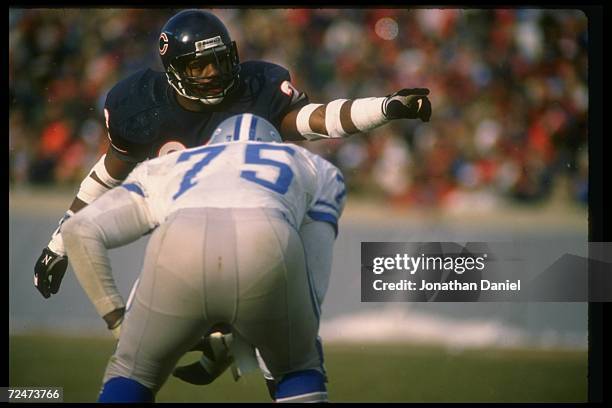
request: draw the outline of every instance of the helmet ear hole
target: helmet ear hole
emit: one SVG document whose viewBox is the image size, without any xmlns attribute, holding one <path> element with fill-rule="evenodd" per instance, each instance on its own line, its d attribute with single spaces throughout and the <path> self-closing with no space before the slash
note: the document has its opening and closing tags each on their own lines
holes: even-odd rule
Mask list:
<svg viewBox="0 0 612 408">
<path fill-rule="evenodd" d="M 201 10 L 186 10 L 178 13 L 168 20 L 162 29 L 160 34 L 159 51 L 169 83 L 181 96 L 207 104 L 216 104 L 220 102 L 235 89 L 239 79 L 240 68 L 236 43 L 231 38 L 224 24 L 212 13 Z M 215 63 L 218 73 L 211 78 L 191 76 L 187 69 L 187 63 L 203 57 L 209 59 L 209 63 Z"/>
</svg>

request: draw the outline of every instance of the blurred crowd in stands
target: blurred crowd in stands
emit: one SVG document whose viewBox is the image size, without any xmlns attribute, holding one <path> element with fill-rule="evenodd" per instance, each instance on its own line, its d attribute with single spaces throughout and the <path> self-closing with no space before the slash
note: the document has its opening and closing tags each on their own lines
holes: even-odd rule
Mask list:
<svg viewBox="0 0 612 408">
<path fill-rule="evenodd" d="M 260 59 L 286 66 L 297 88 L 306 92 L 312 102 L 323 103 L 335 99 L 386 95 L 404 87 L 429 87 L 433 110 L 431 122 L 397 121 L 369 133 L 342 140 L 305 143 L 301 144 L 329 159 L 341 168 L 353 194 L 384 198 L 403 207 L 420 206 L 459 210 L 493 208 L 503 201 L 541 202 L 563 180 L 564 195 L 576 202 L 587 203 L 588 28 L 586 15 L 578 11 L 519 9 L 498 10 L 454 9 L 244 9 L 212 9 L 225 23 L 237 43 L 241 61 Z M 157 52 L 159 29 L 178 10 L 88 9 L 9 9 L 9 176 L 11 185 L 60 184 L 76 186 L 107 147 L 103 110 L 106 93 L 116 82 L 142 67 L 163 71 Z"/>
</svg>

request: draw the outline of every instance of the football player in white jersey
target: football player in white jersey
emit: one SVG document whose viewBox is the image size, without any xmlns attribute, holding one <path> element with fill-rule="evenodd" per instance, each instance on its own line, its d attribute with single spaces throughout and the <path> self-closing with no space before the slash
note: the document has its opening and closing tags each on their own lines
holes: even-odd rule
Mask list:
<svg viewBox="0 0 612 408">
<path fill-rule="evenodd" d="M 125 304 L 114 283 L 106 249 L 125 245 L 154 229 L 147 248 L 143 269 L 124 318 L 117 348 L 107 367 L 99 401 L 152 401 L 181 356 L 192 348 L 212 327 L 221 324 L 231 326 L 234 338 L 257 348 L 275 381 L 275 401 L 280 402 L 321 402 L 327 399 L 321 352 L 317 339 L 319 307 L 327 282 L 320 283 L 318 292 L 308 266 L 298 228 L 311 222 L 328 224 L 335 230 L 345 201 L 345 187 L 339 170 L 329 162 L 298 146 L 280 144 L 281 139 L 275 128 L 262 118 L 245 114 L 228 119 L 219 126 L 208 145 L 180 151 L 140 164 L 120 187 L 114 188 L 64 223 L 62 234 L 76 276 L 99 314 L 111 328 L 116 327 Z"/>
</svg>

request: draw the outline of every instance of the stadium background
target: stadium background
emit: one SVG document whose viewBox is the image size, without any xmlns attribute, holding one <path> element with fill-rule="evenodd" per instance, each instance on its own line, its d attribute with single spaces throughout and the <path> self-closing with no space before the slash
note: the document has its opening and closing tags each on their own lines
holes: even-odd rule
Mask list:
<svg viewBox="0 0 612 408">
<path fill-rule="evenodd" d="M 366 304 L 360 302 L 360 241 L 554 241 L 571 250 L 587 241 L 587 17 L 576 10 L 346 9 L 215 9 L 237 43 L 241 60 L 262 59 L 288 67 L 297 88 L 307 92 L 312 102 L 388 94 L 403 87 L 428 87 L 433 107 L 432 122 L 400 121 L 348 140 L 302 144 L 341 167 L 349 186 L 348 205 L 340 226 L 330 287 L 323 309 L 321 333 L 326 344 L 331 398 L 336 401 L 582 401 L 586 400 L 586 303 L 490 304 Z M 120 79 L 145 66 L 162 70 L 157 51 L 158 30 L 176 10 L 92 9 L 9 9 L 9 317 L 10 345 L 9 380 L 11 385 L 64 385 L 66 401 L 93 400 L 113 344 L 69 269 L 59 294 L 45 301 L 31 284 L 33 264 L 80 182 L 107 146 L 102 110 L 107 90 Z M 227 375 L 211 387 L 193 387 L 171 379 L 159 400 L 266 400 L 265 390 L 256 374 L 233 384 Z M 138 272 L 146 240 L 112 252 L 114 270 L 122 293 L 126 295 Z M 59 376 L 71 361 L 74 372 Z"/>
</svg>

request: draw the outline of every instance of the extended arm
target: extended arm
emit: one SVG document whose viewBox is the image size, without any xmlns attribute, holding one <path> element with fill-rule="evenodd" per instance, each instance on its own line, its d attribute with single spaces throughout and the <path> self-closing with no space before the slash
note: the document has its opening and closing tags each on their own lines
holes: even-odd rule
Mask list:
<svg viewBox="0 0 612 408">
<path fill-rule="evenodd" d="M 354 100 L 338 99 L 325 104 L 308 104 L 300 108 L 290 111 L 281 122 L 281 133 L 285 140 L 316 140 L 326 138 L 340 138 L 371 130 L 395 119 L 420 119 L 425 122 L 429 121 L 431 114 L 431 104 L 428 98 L 429 90 L 424 88 L 417 88 L 413 89 L 403 89 L 386 97 L 359 98 Z"/>
</svg>

